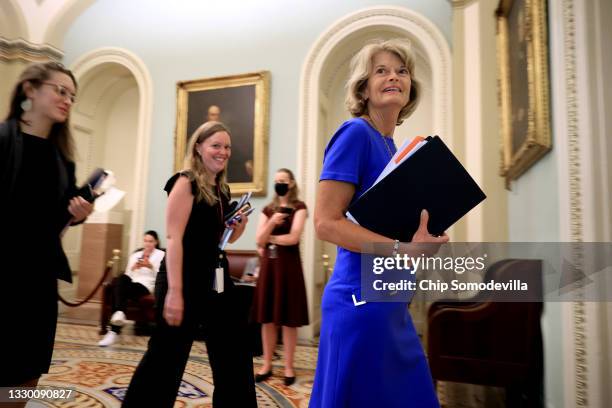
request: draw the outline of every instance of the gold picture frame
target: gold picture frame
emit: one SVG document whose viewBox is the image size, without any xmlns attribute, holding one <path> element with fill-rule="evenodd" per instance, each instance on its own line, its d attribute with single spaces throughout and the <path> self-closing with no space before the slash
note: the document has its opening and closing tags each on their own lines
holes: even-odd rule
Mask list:
<svg viewBox="0 0 612 408">
<path fill-rule="evenodd" d="M 194 131 L 203 123 L 209 120 L 208 114 L 220 114 L 219 120 L 229 127 L 232 138 L 232 154 L 228 163 L 227 175 L 232 195 L 239 195 L 251 190 L 254 196 L 265 196 L 268 165 L 268 140 L 270 75 L 268 71 L 261 71 L 247 74 L 183 81 L 177 82 L 177 117 L 175 137 L 175 171 L 182 169 L 188 141 Z"/>
<path fill-rule="evenodd" d="M 506 180 L 506 187 L 509 188 L 511 181 L 517 179 L 552 148 L 550 124 L 547 13 L 546 0 L 501 0 L 496 11 L 499 79 L 499 100 L 501 113 L 502 156 L 500 173 Z"/>
</svg>

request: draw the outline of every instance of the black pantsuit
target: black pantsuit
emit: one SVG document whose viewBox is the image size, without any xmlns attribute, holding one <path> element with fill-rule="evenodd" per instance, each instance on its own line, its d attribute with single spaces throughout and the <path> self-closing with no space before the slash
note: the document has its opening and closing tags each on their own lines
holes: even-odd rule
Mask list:
<svg viewBox="0 0 612 408">
<path fill-rule="evenodd" d="M 112 312 L 121 311 L 125 311 L 127 308 L 127 303 L 129 299 L 136 300 L 151 293 L 143 284 L 137 282 L 133 282 L 131 278 L 126 274 L 122 274 L 113 280 L 112 285 L 113 289 L 112 306 Z M 111 325 L 111 330 L 119 334 L 121 331 L 121 326 Z"/>
<path fill-rule="evenodd" d="M 72 217 L 67 210 L 69 201 L 76 193 L 74 163 L 66 160 L 52 141 L 20 132 L 17 119 L 10 119 L 0 124 L 0 246 L 3 256 L 0 271 L 2 279 L 2 295 L 0 299 L 4 330 L 2 334 L 3 344 L 0 350 L 0 386 L 14 386 L 38 378 L 49 370 L 53 351 L 57 317 L 57 278 L 72 282 L 71 271 L 61 243 L 60 233 Z"/>
<path fill-rule="evenodd" d="M 222 294 L 215 294 L 205 300 L 184 303 L 197 304 L 197 309 L 186 310 L 183 324 L 178 327 L 172 327 L 167 325 L 161 313 L 167 287 L 165 270 L 160 270 L 156 284 L 157 325 L 149 342 L 148 348 L 135 373 L 122 407 L 141 407 L 145 406 L 166 407 L 173 406 L 196 332 L 200 324 L 205 328 L 205 342 L 213 375 L 214 387 L 213 402 L 215 408 L 256 407 L 252 359 L 245 335 L 247 331 L 247 311 L 239 310 L 234 306 L 240 303 L 231 299 L 237 292 L 226 282 L 227 291 Z"/>
<path fill-rule="evenodd" d="M 136 300 L 151 293 L 143 284 L 137 282 L 133 282 L 131 278 L 125 274 L 124 274 L 114 279 L 113 286 L 113 312 L 119 310 L 123 311 L 126 310 L 128 299 Z"/>
<path fill-rule="evenodd" d="M 257 406 L 254 383 L 252 358 L 248 341 L 248 310 L 240 310 L 237 294 L 229 276 L 229 270 L 226 259 L 222 257 L 225 273 L 225 290 L 221 295 L 212 290 L 214 271 L 219 261 L 217 246 L 224 227 L 221 208 L 228 208 L 228 198 L 222 195 L 223 207 L 218 204 L 212 206 L 203 201 L 194 200 L 192 209 L 183 238 L 183 292 L 184 308 L 182 325 L 177 327 L 168 326 L 162 314 L 168 286 L 166 267 L 164 259 L 157 275 L 155 289 L 157 325 L 149 342 L 148 349 L 135 372 L 124 400 L 123 407 L 153 407 L 160 408 L 173 407 L 193 341 L 200 326 L 204 327 L 206 344 L 214 382 L 213 407 L 218 408 L 248 408 Z M 166 186 L 166 191 L 170 192 L 180 173 L 170 179 Z M 197 192 L 197 185 L 192 180 L 192 188 L 195 197 Z"/>
</svg>

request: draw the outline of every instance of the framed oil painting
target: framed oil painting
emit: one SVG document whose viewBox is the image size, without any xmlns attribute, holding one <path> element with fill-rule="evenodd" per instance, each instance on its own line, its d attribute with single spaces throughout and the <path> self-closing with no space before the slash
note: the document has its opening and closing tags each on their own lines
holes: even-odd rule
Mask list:
<svg viewBox="0 0 612 408">
<path fill-rule="evenodd" d="M 177 118 L 175 138 L 175 172 L 182 168 L 188 141 L 195 130 L 203 123 L 209 120 L 219 120 L 229 127 L 231 134 L 232 150 L 227 169 L 227 178 L 233 195 L 239 195 L 251 190 L 255 196 L 265 196 L 268 161 L 269 86 L 269 71 L 229 76 L 177 82 Z"/>
<path fill-rule="evenodd" d="M 546 0 L 500 0 L 496 13 L 499 78 L 499 100 L 501 112 L 502 158 L 500 173 L 506 180 L 506 187 L 509 188 L 512 180 L 516 180 L 540 158 L 550 150 L 552 146 L 550 124 L 547 13 Z"/>
</svg>

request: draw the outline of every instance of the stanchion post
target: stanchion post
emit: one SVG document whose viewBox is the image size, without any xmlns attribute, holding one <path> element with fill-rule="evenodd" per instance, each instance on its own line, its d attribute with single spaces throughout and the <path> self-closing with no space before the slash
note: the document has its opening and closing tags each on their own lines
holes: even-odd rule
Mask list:
<svg viewBox="0 0 612 408">
<path fill-rule="evenodd" d="M 114 254 L 109 262 L 109 266 L 113 267 L 112 268 L 112 276 L 113 278 L 119 276 L 121 271 L 120 270 L 120 264 L 121 256 L 120 258 L 121 251 L 118 249 L 113 249 L 112 253 Z"/>
</svg>

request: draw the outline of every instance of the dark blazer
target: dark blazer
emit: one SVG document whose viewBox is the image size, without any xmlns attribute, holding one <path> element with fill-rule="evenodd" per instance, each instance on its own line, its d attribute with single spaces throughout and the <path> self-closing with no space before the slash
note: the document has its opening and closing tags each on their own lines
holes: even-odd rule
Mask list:
<svg viewBox="0 0 612 408">
<path fill-rule="evenodd" d="M 22 164 L 23 148 L 23 138 L 15 119 L 10 119 L 0 124 L 0 192 L 2 196 L 0 203 L 0 224 L 7 225 L 6 218 L 11 216 L 7 210 L 12 202 L 16 180 Z M 57 149 L 56 151 L 57 163 L 59 175 L 57 187 L 58 191 L 57 197 L 63 204 L 64 210 L 58 214 L 55 220 L 50 220 L 57 232 L 57 237 L 54 241 L 49 243 L 53 248 L 54 256 L 52 265 L 48 266 L 57 270 L 57 277 L 68 282 L 72 282 L 71 271 L 68 261 L 62 247 L 60 233 L 71 217 L 67 209 L 69 200 L 76 195 L 75 163 L 65 159 Z"/>
</svg>

